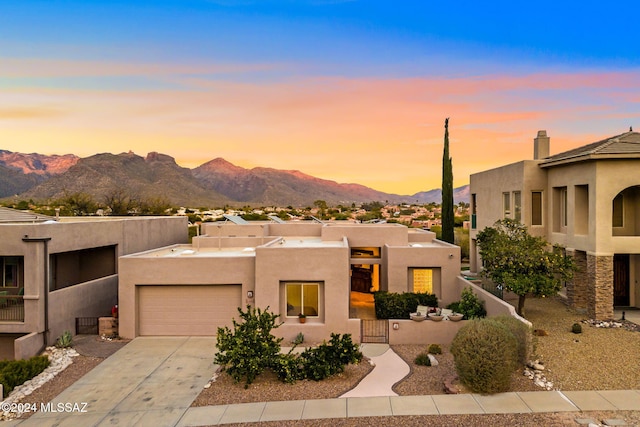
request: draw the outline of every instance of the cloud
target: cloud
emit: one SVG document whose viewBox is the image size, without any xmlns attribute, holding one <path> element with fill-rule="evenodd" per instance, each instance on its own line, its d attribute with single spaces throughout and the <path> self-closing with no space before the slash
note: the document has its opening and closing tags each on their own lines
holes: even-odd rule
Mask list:
<svg viewBox="0 0 640 427">
<path fill-rule="evenodd" d="M 61 150 L 87 156 L 99 151 L 160 151 L 171 155 L 186 166 L 193 167 L 219 156 L 245 167 L 259 166 L 292 169 L 342 182 L 358 182 L 386 191 L 409 194 L 439 186 L 444 117 L 451 117 L 450 126 L 455 185 L 466 184 L 471 173 L 532 157 L 532 140 L 539 129 L 547 129 L 552 139 L 552 152 L 558 152 L 625 131 L 630 124 L 640 129 L 637 101 L 640 97 L 640 74 L 635 70 L 627 72 L 538 73 L 526 75 L 495 73 L 476 77 L 348 78 L 297 74 L 281 79 L 254 79 L 254 74 L 293 69 L 286 65 L 259 64 L 181 65 L 38 61 L 20 65 L 16 59 L 10 67 L 1 69 L 0 76 L 17 76 L 23 66 L 29 76 L 116 75 L 135 75 L 145 78 L 165 78 L 182 86 L 180 91 L 144 86 L 117 91 L 107 88 L 44 88 L 23 86 L 8 90 L 9 98 L 0 99 L 0 118 L 6 121 L 31 118 L 28 126 L 0 127 L 0 140 L 59 144 Z"/>
</svg>

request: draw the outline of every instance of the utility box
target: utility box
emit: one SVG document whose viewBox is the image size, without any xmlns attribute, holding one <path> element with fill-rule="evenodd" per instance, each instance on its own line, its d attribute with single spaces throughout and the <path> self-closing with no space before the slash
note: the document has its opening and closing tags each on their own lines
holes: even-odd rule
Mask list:
<svg viewBox="0 0 640 427">
<path fill-rule="evenodd" d="M 98 334 L 102 336 L 106 336 L 110 337 L 114 336 L 118 336 L 118 319 L 113 317 L 100 317 L 98 323 Z"/>
</svg>

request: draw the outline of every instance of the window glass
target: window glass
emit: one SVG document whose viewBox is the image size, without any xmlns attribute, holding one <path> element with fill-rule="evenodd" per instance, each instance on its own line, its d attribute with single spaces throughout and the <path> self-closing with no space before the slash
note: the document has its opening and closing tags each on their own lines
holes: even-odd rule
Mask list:
<svg viewBox="0 0 640 427">
<path fill-rule="evenodd" d="M 532 211 L 531 225 L 542 225 L 542 192 L 538 191 L 535 191 L 531 193 Z"/>
<path fill-rule="evenodd" d="M 288 317 L 294 317 L 300 314 L 313 317 L 317 317 L 319 312 L 319 283 L 286 283 L 286 292 L 287 314 Z"/>
<path fill-rule="evenodd" d="M 433 293 L 433 269 L 417 269 L 413 269 L 413 292 L 420 293 Z"/>
</svg>

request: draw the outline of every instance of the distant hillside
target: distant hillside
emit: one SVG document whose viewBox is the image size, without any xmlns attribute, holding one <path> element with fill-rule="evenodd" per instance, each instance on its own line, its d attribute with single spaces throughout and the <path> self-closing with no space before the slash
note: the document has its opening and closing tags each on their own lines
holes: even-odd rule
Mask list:
<svg viewBox="0 0 640 427">
<path fill-rule="evenodd" d="M 144 157 L 131 153 L 114 154 L 104 153 L 81 159 L 73 155 L 55 156 L 14 153 L 0 150 L 0 197 L 19 195 L 20 199 L 31 199 L 39 201 L 49 201 L 80 192 L 92 195 L 96 201 L 102 201 L 115 191 L 123 191 L 134 197 L 145 199 L 165 198 L 173 204 L 188 206 L 212 206 L 250 204 L 248 205 L 309 206 L 316 200 L 323 200 L 331 204 L 346 204 L 376 201 L 387 201 L 391 203 L 440 203 L 441 193 L 439 189 L 408 195 L 389 194 L 357 184 L 341 184 L 334 181 L 317 178 L 295 170 L 280 170 L 262 167 L 247 169 L 232 164 L 221 158 L 216 158 L 194 169 L 180 167 L 171 156 L 153 152 Z M 454 199 L 456 203 L 469 200 L 468 185 L 454 190 Z"/>
<path fill-rule="evenodd" d="M 67 194 L 82 192 L 90 194 L 100 202 L 107 196 L 120 189 L 135 197 L 143 199 L 166 198 L 175 204 L 197 206 L 217 205 L 225 203 L 228 199 L 215 192 L 204 188 L 192 174 L 190 169 L 178 166 L 172 157 L 156 153 L 149 153 L 146 158 L 130 153 L 115 154 L 104 153 L 81 159 L 64 173 L 56 176 L 22 194 L 21 197 L 37 200 L 51 200 L 60 198 Z"/>
<path fill-rule="evenodd" d="M 421 203 L 436 203 L 440 204 L 442 199 L 442 189 L 434 189 L 429 191 L 416 193 L 413 197 Z M 455 188 L 453 192 L 454 199 L 454 203 L 457 204 L 461 202 L 469 203 L 470 197 L 469 188 L 469 184 L 461 187 Z"/>
</svg>

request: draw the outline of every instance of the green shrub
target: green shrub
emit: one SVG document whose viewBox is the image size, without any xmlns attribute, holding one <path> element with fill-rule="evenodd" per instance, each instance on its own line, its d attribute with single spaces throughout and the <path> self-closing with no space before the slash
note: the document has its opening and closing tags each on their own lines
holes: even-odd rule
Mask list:
<svg viewBox="0 0 640 427">
<path fill-rule="evenodd" d="M 430 344 L 428 348 L 428 353 L 433 354 L 442 354 L 442 350 L 440 345 L 438 344 Z"/>
<path fill-rule="evenodd" d="M 418 305 L 434 307 L 438 307 L 438 301 L 435 295 L 427 293 L 393 293 L 385 291 L 374 292 L 374 297 L 376 316 L 379 319 L 408 319 L 411 313 L 416 311 Z"/>
<path fill-rule="evenodd" d="M 292 343 L 295 346 L 302 344 L 304 341 L 304 334 L 301 332 L 300 331 L 292 341 Z"/>
<path fill-rule="evenodd" d="M 72 336 L 70 331 L 67 330 L 63 332 L 63 333 L 57 340 L 55 344 L 56 347 L 61 348 L 68 348 L 72 346 Z"/>
<path fill-rule="evenodd" d="M 458 312 L 464 315 L 466 319 L 482 318 L 486 316 L 487 313 L 484 305 L 484 301 L 482 301 L 476 296 L 471 287 L 467 287 L 461 291 L 461 299 L 458 307 L 459 311 Z"/>
<path fill-rule="evenodd" d="M 10 392 L 16 387 L 33 378 L 38 375 L 49 366 L 49 360 L 47 356 L 36 356 L 26 360 L 8 360 L 0 361 L 0 382 L 3 386 L 4 394 L 3 398 L 9 395 Z"/>
<path fill-rule="evenodd" d="M 475 393 L 489 393 L 504 392 L 509 390 L 512 375 L 517 365 L 518 352 L 516 338 L 502 323 L 489 319 L 476 319 L 469 322 L 459 330 L 451 344 L 451 348 L 457 373 L 462 383 Z"/>
<path fill-rule="evenodd" d="M 423 366 L 431 366 L 431 359 L 430 359 L 428 354 L 423 352 L 419 354 L 415 358 L 414 362 L 416 365 Z"/>
<path fill-rule="evenodd" d="M 233 377 L 236 383 L 245 378 L 245 389 L 253 382 L 255 378 L 267 368 L 274 366 L 276 360 L 280 355 L 280 343 L 283 338 L 277 338 L 271 334 L 271 330 L 281 326 L 275 322 L 279 315 L 268 312 L 268 308 L 264 311 L 248 306 L 245 313 L 238 307 L 239 316 L 242 320 L 241 324 L 233 318 L 233 332 L 228 327 L 218 328 L 217 337 L 217 346 L 218 352 L 214 359 L 214 363 L 221 365 L 224 370 Z"/>
<path fill-rule="evenodd" d="M 578 323 L 574 323 L 572 326 L 571 330 L 574 334 L 578 334 L 582 333 L 582 326 Z"/>
<path fill-rule="evenodd" d="M 303 378 L 310 379 L 317 381 L 324 379 L 330 376 L 344 371 L 344 366 L 351 363 L 356 363 L 360 362 L 363 356 L 359 350 L 358 345 L 353 343 L 350 334 L 344 334 L 341 338 L 340 334 L 336 334 L 332 333 L 329 343 L 324 342 L 320 345 L 314 348 L 306 349 L 299 357 L 302 366 Z"/>
<path fill-rule="evenodd" d="M 453 302 L 446 306 L 446 308 L 451 310 L 456 313 L 460 313 L 460 301 L 455 301 L 457 302 Z"/>
<path fill-rule="evenodd" d="M 533 351 L 532 346 L 533 337 L 531 328 L 526 324 L 512 316 L 502 315 L 503 316 L 492 317 L 491 319 L 504 325 L 514 336 L 517 342 L 518 362 L 524 365 L 529 359 Z"/>
<path fill-rule="evenodd" d="M 291 353 L 286 354 L 282 354 L 276 359 L 271 367 L 272 370 L 282 382 L 289 383 L 293 383 L 298 380 L 304 379 L 304 373 L 302 363 L 299 356 Z"/>
</svg>

